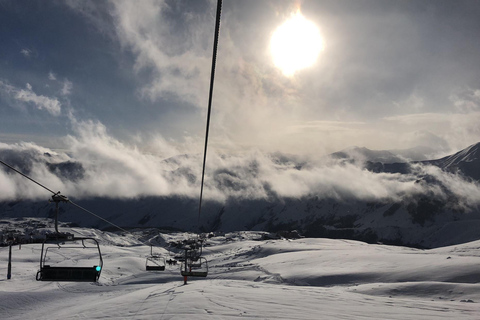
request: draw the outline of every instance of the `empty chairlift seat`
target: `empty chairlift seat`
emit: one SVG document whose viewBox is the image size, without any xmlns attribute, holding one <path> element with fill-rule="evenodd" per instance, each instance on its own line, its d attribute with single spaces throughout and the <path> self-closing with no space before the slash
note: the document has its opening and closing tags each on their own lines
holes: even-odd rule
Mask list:
<svg viewBox="0 0 480 320">
<path fill-rule="evenodd" d="M 146 258 L 146 270 L 149 271 L 164 271 L 165 269 L 165 258 L 161 257 L 163 256 L 155 255 L 151 255 Z"/>
<path fill-rule="evenodd" d="M 52 267 L 49 265 L 44 265 L 37 273 L 37 280 L 42 281 L 62 281 L 85 282 L 97 282 L 100 274 L 101 267 L 97 266 L 89 267 Z"/>
<path fill-rule="evenodd" d="M 146 264 L 146 271 L 164 271 L 166 263 L 165 258 L 161 255 L 157 254 L 153 254 L 153 245 L 149 246 L 151 247 L 150 255 L 147 256 L 145 266 Z"/>
<path fill-rule="evenodd" d="M 103 261 L 98 242 L 93 238 L 72 238 L 68 239 L 46 240 L 42 245 L 42 249 L 40 261 L 40 268 L 37 273 L 36 280 L 41 281 L 61 281 L 84 282 L 97 282 L 100 276 L 103 266 Z M 92 263 L 95 260 L 96 264 Z"/>
<path fill-rule="evenodd" d="M 186 261 L 182 262 L 181 269 L 181 274 L 182 276 L 193 277 L 207 277 L 208 273 L 208 264 L 206 259 L 202 257 L 200 257 L 195 261 L 188 259 Z"/>
</svg>

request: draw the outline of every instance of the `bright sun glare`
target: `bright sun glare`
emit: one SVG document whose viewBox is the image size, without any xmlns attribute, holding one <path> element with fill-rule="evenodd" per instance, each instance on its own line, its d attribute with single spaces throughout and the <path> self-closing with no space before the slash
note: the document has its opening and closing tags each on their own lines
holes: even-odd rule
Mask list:
<svg viewBox="0 0 480 320">
<path fill-rule="evenodd" d="M 324 43 L 319 30 L 315 24 L 306 19 L 299 11 L 283 24 L 277 28 L 272 36 L 270 46 L 274 64 L 282 71 L 285 76 L 291 76 L 297 71 L 308 67 L 314 64 L 319 54 L 324 49 Z"/>
</svg>

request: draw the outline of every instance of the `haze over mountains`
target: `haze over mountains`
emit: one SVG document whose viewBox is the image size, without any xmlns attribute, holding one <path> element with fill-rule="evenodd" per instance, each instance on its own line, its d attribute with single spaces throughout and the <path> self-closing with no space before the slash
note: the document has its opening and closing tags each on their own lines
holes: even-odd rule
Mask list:
<svg viewBox="0 0 480 320">
<path fill-rule="evenodd" d="M 452 155 L 434 160 L 424 158 L 433 150 L 420 148 L 403 151 L 378 151 L 355 147 L 349 148 L 320 159 L 301 159 L 296 156 L 255 152 L 241 155 L 222 155 L 211 153 L 208 158 L 204 206 L 199 217 L 198 210 L 199 175 L 201 162 L 199 155 L 186 154 L 163 159 L 130 151 L 122 154 L 105 151 L 65 154 L 29 144 L 13 145 L 1 145 L 0 158 L 54 190 L 58 190 L 85 208 L 122 227 L 155 227 L 176 230 L 207 231 L 261 230 L 268 231 L 297 230 L 305 236 L 343 238 L 426 247 L 436 247 L 480 239 L 480 142 Z M 53 217 L 54 205 L 46 201 L 50 196 L 48 192 L 5 167 L 0 170 L 0 217 Z M 67 204 L 62 204 L 59 219 L 87 227 L 106 228 L 108 224 Z"/>
</svg>

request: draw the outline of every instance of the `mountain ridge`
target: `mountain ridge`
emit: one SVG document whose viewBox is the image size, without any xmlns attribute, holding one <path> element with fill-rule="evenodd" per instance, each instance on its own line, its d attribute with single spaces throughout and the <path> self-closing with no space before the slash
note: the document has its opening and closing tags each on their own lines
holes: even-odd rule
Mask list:
<svg viewBox="0 0 480 320">
<path fill-rule="evenodd" d="M 214 169 L 209 184 L 233 195 L 221 201 L 206 198 L 201 216 L 198 220 L 198 201 L 193 197 L 182 195 L 167 195 L 163 196 L 143 195 L 129 198 L 101 197 L 80 199 L 75 202 L 117 225 L 124 227 L 156 227 L 177 230 L 202 231 L 222 231 L 259 230 L 275 232 L 295 229 L 306 236 L 355 239 L 373 243 L 378 242 L 424 247 L 435 247 L 480 239 L 475 230 L 480 224 L 479 199 L 458 192 L 460 185 L 479 190 L 477 176 L 466 164 L 478 169 L 478 143 L 449 156 L 435 160 L 398 163 L 365 162 L 357 163 L 346 162 L 342 158 L 332 167 L 326 167 L 325 171 L 337 170 L 341 173 L 352 171 L 360 177 L 368 172 L 367 179 L 385 179 L 377 187 L 384 188 L 397 181 L 419 192 L 402 195 L 401 189 L 396 197 L 372 197 L 371 185 L 361 185 L 357 194 L 344 188 L 360 182 L 351 181 L 331 186 L 327 194 L 321 192 L 293 195 L 282 195 L 266 182 L 262 182 L 264 164 L 256 158 L 235 166 Z M 14 199 L 0 202 L 0 218 L 17 217 L 53 217 L 54 206 L 44 201 Z M 77 183 L 88 174 L 81 162 L 57 156 L 60 162 L 47 164 L 46 168 L 59 177 Z M 312 165 L 284 155 L 273 155 L 273 168 L 278 167 L 277 172 L 268 167 L 267 173 L 281 176 L 288 170 L 289 175 L 307 173 L 307 177 L 319 169 L 311 169 Z M 61 206 L 59 219 L 80 225 L 104 229 L 110 226 L 94 217 L 86 215 L 75 207 L 66 204 Z M 195 171 L 184 165 L 190 156 L 183 155 L 177 159 L 170 159 L 169 164 L 175 163 L 164 176 L 171 180 L 183 179 L 193 185 L 198 182 Z M 248 198 L 234 195 L 249 187 L 249 178 L 256 179 L 258 185 L 251 190 L 265 190 L 267 195 Z M 459 226 L 464 226 L 463 234 L 442 238 L 438 235 L 449 235 L 448 229 L 462 230 Z M 24 166 L 33 168 L 38 165 L 35 160 L 22 157 Z M 51 157 L 41 155 L 42 161 Z M 329 186 L 328 181 L 320 186 Z"/>
</svg>

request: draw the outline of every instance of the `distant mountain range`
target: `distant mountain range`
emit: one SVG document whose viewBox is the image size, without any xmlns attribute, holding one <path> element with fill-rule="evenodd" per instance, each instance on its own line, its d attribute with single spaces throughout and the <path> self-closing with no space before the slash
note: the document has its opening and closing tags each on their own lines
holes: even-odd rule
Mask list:
<svg viewBox="0 0 480 320">
<path fill-rule="evenodd" d="M 420 247 L 435 247 L 460 243 L 480 239 L 480 142 L 452 155 L 434 160 L 421 159 L 424 152 L 417 148 L 404 151 L 378 151 L 354 147 L 331 154 L 326 165 L 328 170 L 342 172 L 352 167 L 369 179 L 382 178 L 383 184 L 372 186 L 367 182 L 359 187 L 359 194 L 364 190 L 367 196 L 353 194 L 345 186 L 362 182 L 359 177 L 330 188 L 326 197 L 322 192 L 322 185 L 316 192 L 291 196 L 281 196 L 266 183 L 262 183 L 262 190 L 268 195 L 261 197 L 232 196 L 222 201 L 205 200 L 200 218 L 198 214 L 198 199 L 181 195 L 163 196 L 143 196 L 132 199 L 98 197 L 74 201 L 121 227 L 155 227 L 170 230 L 212 231 L 223 232 L 241 230 L 261 230 L 274 232 L 295 229 L 305 236 L 356 239 L 374 243 L 379 242 Z M 23 217 L 53 217 L 54 205 L 47 202 L 23 199 L 0 202 L 0 218 Z M 85 169 L 80 162 L 47 154 L 38 155 L 45 164 L 46 168 L 59 177 L 74 182 L 84 180 Z M 68 204 L 62 204 L 59 219 L 85 227 L 112 228 L 107 223 Z M 231 191 L 240 191 L 248 187 L 245 177 L 239 176 L 238 171 L 223 168 L 213 172 L 211 185 Z M 183 159 L 193 157 L 188 154 L 164 160 L 169 166 L 168 179 L 184 178 L 189 183 L 198 183 L 198 178 L 192 168 L 182 167 Z M 273 164 L 280 167 L 279 172 L 288 168 L 292 174 L 312 169 L 313 164 L 293 156 L 275 154 L 269 156 Z M 0 152 L 0 158 L 29 174 L 32 168 L 30 153 Z M 379 188 L 378 194 L 389 193 L 387 189 L 395 187 L 395 196 L 372 197 L 368 195 L 372 187 Z M 260 180 L 258 165 L 253 160 L 244 171 Z M 349 179 L 340 174 L 337 179 Z M 402 191 L 405 186 L 411 191 Z"/>
</svg>

